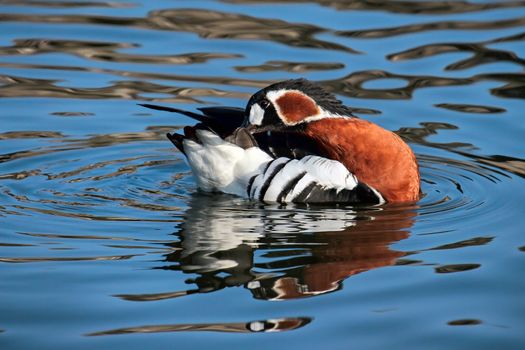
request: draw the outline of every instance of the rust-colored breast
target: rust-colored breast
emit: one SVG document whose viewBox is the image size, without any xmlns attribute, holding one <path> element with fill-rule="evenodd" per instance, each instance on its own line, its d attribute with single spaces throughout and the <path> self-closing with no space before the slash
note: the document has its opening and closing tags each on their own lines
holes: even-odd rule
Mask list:
<svg viewBox="0 0 525 350">
<path fill-rule="evenodd" d="M 361 181 L 378 190 L 388 202 L 400 202 L 415 201 L 419 199 L 420 189 L 420 176 L 416 159 L 411 149 L 399 136 L 372 123 L 361 119 L 344 119 L 325 119 L 309 123 L 306 129 L 306 134 L 316 140 L 327 157 L 340 161 Z"/>
</svg>

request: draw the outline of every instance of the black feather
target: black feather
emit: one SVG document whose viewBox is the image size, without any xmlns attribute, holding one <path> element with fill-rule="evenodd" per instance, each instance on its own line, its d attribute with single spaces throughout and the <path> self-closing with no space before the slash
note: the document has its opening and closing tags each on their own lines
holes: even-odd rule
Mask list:
<svg viewBox="0 0 525 350">
<path fill-rule="evenodd" d="M 335 188 L 328 188 L 316 183 L 312 183 L 306 187 L 302 192 L 293 199 L 294 202 L 305 203 L 355 203 L 378 204 L 380 203 L 380 199 L 375 192 L 370 189 L 365 183 L 358 183 L 358 185 L 351 190 L 345 189 L 337 191 Z"/>
<path fill-rule="evenodd" d="M 138 104 L 141 106 L 152 109 L 176 113 L 184 115 L 197 120 L 203 122 L 206 120 L 206 116 L 198 114 L 193 112 L 175 108 L 150 104 Z"/>
<path fill-rule="evenodd" d="M 254 94 L 250 99 L 247 106 L 250 106 L 254 103 L 264 98 L 269 91 L 282 90 L 280 89 L 293 90 L 298 90 L 315 100 L 316 103 L 324 109 L 335 114 L 337 114 L 354 117 L 350 108 L 346 106 L 333 94 L 328 91 L 321 85 L 310 81 L 306 79 L 301 78 L 299 79 L 294 79 L 283 81 L 270 85 Z"/>
<path fill-rule="evenodd" d="M 290 180 L 288 182 L 281 190 L 277 198 L 277 202 L 282 203 L 283 199 L 290 193 L 301 179 L 302 179 L 306 174 L 305 170 Z"/>
<path fill-rule="evenodd" d="M 298 203 L 304 203 L 308 202 L 306 200 L 315 187 L 319 185 L 314 182 L 311 182 L 297 195 L 292 199 L 293 202 Z"/>
<path fill-rule="evenodd" d="M 199 110 L 205 115 L 213 119 L 217 120 L 221 120 L 225 122 L 235 128 L 239 127 L 243 122 L 245 118 L 245 111 L 243 108 L 233 107 L 229 107 L 225 106 L 223 107 L 206 107 L 196 108 Z"/>
<path fill-rule="evenodd" d="M 296 159 L 300 159 L 308 155 L 322 155 L 323 151 L 319 146 L 318 142 L 304 133 L 291 131 L 273 131 L 269 133 L 265 132 L 252 134 L 260 148 L 273 157 L 284 157 Z"/>
<path fill-rule="evenodd" d="M 207 107 L 199 108 L 202 114 L 171 107 L 148 104 L 138 104 L 144 107 L 152 109 L 176 113 L 189 117 L 198 121 L 204 125 L 204 126 L 218 134 L 222 139 L 232 134 L 236 129 L 242 125 L 244 118 L 244 109 L 233 107 Z"/>
<path fill-rule="evenodd" d="M 376 193 L 367 185 L 361 182 L 358 182 L 358 185 L 353 189 L 356 193 L 356 197 L 359 198 L 359 202 L 373 204 L 378 204 L 380 203 L 380 199 Z"/>
<path fill-rule="evenodd" d="M 167 133 L 166 135 L 168 139 L 172 142 L 177 149 L 184 154 L 185 154 L 182 142 L 184 138 L 184 136 L 179 134 L 173 133 L 174 134 Z"/>
</svg>

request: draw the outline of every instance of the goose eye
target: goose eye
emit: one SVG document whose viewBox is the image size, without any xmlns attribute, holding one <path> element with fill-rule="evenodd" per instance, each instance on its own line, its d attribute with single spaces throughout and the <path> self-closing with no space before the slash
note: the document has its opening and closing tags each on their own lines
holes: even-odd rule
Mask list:
<svg viewBox="0 0 525 350">
<path fill-rule="evenodd" d="M 259 106 L 260 104 L 261 108 L 266 109 L 268 106 L 269 108 L 270 103 L 269 100 L 265 99 L 263 100 L 260 102 L 259 101 Z"/>
</svg>

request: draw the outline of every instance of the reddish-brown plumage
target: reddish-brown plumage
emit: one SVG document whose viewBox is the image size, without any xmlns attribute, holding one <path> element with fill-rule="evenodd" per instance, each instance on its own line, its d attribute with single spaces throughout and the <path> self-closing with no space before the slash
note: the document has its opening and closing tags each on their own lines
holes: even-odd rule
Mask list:
<svg viewBox="0 0 525 350">
<path fill-rule="evenodd" d="M 333 118 L 312 122 L 308 124 L 305 131 L 307 135 L 316 140 L 327 157 L 341 162 L 362 182 L 378 190 L 388 202 L 400 202 L 415 201 L 419 198 L 420 190 L 420 178 L 419 171 L 415 156 L 410 148 L 399 136 L 372 123 L 358 118 L 349 119 Z"/>
<path fill-rule="evenodd" d="M 314 101 L 309 97 L 298 91 L 290 91 L 283 94 L 283 95 L 276 99 L 275 103 L 278 108 L 278 112 L 283 120 L 289 124 L 294 124 L 303 120 L 304 118 L 316 115 L 319 113 L 319 109 Z"/>
</svg>

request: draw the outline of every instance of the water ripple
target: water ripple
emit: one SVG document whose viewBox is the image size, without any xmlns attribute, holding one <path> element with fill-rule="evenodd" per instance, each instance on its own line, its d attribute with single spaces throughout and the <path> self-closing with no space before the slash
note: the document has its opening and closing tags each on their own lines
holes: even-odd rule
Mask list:
<svg viewBox="0 0 525 350">
<path fill-rule="evenodd" d="M 474 113 L 487 114 L 502 113 L 506 111 L 504 108 L 493 107 L 491 106 L 474 105 L 464 104 L 459 104 L 442 103 L 434 105 L 438 107 L 452 110 L 467 113 Z"/>
<path fill-rule="evenodd" d="M 33 22 L 46 23 L 79 24 L 130 26 L 147 29 L 165 30 L 197 33 L 201 38 L 216 39 L 261 40 L 276 42 L 294 47 L 302 47 L 344 51 L 350 53 L 357 53 L 354 49 L 336 43 L 315 39 L 315 35 L 326 32 L 328 30 L 308 24 L 289 23 L 285 21 L 276 19 L 266 19 L 239 14 L 199 9 L 169 9 L 150 12 L 146 18 L 121 17 L 66 15 L 59 16 L 51 15 L 0 14 L 0 22 L 21 22 L 28 23 Z"/>
<path fill-rule="evenodd" d="M 6 0 L 1 2 L 0 26 L 5 39 L 0 44 L 0 90 L 2 129 L 0 133 L 0 264 L 9 273 L 3 290 L 2 337 L 23 348 L 56 347 L 57 343 L 72 349 L 90 342 L 121 341 L 142 348 L 159 341 L 161 346 L 188 340 L 193 348 L 204 348 L 199 341 L 226 340 L 230 333 L 243 333 L 244 348 L 250 346 L 248 333 L 296 330 L 294 347 L 344 347 L 350 339 L 357 348 L 370 348 L 370 338 L 380 347 L 398 348 L 440 337 L 443 347 L 455 347 L 447 338 L 451 326 L 472 325 L 499 327 L 476 338 L 456 326 L 454 339 L 475 347 L 518 347 L 522 342 L 500 342 L 508 333 L 522 340 L 517 314 L 523 254 L 521 202 L 525 165 L 522 143 L 521 105 L 525 95 L 525 63 L 522 50 L 525 1 L 434 1 L 230 0 L 190 4 L 147 2 Z M 342 99 L 356 113 L 400 134 L 415 150 L 422 176 L 422 198 L 417 203 L 375 206 L 334 206 L 270 205 L 219 194 L 199 193 L 183 157 L 163 136 L 189 123 L 187 119 L 165 113 L 146 113 L 135 103 L 159 101 L 192 110 L 202 105 L 243 106 L 253 92 L 276 81 L 302 76 L 317 81 Z M 265 336 L 265 347 L 278 347 L 280 339 Z M 394 329 L 379 341 L 373 329 Z M 224 333 L 202 337 L 183 333 L 203 331 Z M 302 330 L 313 321 L 319 333 Z M 298 309 L 306 310 L 307 318 L 296 315 Z M 181 311 L 173 322 L 173 309 Z M 261 301 L 295 301 L 270 304 Z"/>
<path fill-rule="evenodd" d="M 135 6 L 134 4 L 129 4 L 116 2 L 104 1 L 66 1 L 40 0 L 37 2 L 29 0 L 3 0 L 2 3 L 4 5 L 27 6 L 35 7 L 64 8 L 81 8 L 88 7 L 127 8 Z"/>
<path fill-rule="evenodd" d="M 123 43 L 98 42 L 69 40 L 32 39 L 16 39 L 11 46 L 0 47 L 0 55 L 14 55 L 19 56 L 45 54 L 60 52 L 60 53 L 69 54 L 95 61 L 102 61 L 132 63 L 182 65 L 205 63 L 213 59 L 227 59 L 244 57 L 239 54 L 213 53 L 191 53 L 176 55 L 146 55 L 128 54 L 116 51 L 123 49 L 137 48 L 139 44 Z"/>
<path fill-rule="evenodd" d="M 454 31 L 487 30 L 496 29 L 522 27 L 525 23 L 525 18 L 519 17 L 517 18 L 500 20 L 486 21 L 446 21 L 432 22 L 420 24 L 414 24 L 388 28 L 383 28 L 367 30 L 359 30 L 337 31 L 337 34 L 344 37 L 352 37 L 368 39 L 377 39 L 423 32 L 430 31 L 443 31 L 447 30 Z"/>
<path fill-rule="evenodd" d="M 465 1 L 441 1 L 437 0 L 429 1 L 390 1 L 386 2 L 381 0 L 357 0 L 349 2 L 333 0 L 310 0 L 309 2 L 316 3 L 322 6 L 330 7 L 335 9 L 348 11 L 352 10 L 375 11 L 385 11 L 393 13 L 414 14 L 420 15 L 421 14 L 446 14 L 465 13 L 507 8 L 517 8 L 525 6 L 525 2 L 521 1 L 489 2 L 477 3 Z M 259 0 L 222 0 L 222 2 L 240 4 L 256 4 L 260 2 Z M 275 3 L 301 3 L 304 1 L 298 0 L 267 0 L 264 2 Z"/>
<path fill-rule="evenodd" d="M 450 71 L 470 68 L 484 64 L 498 62 L 509 62 L 524 66 L 525 60 L 521 58 L 513 52 L 493 49 L 486 47 L 488 45 L 507 42 L 522 41 L 525 39 L 525 33 L 519 33 L 519 34 L 476 43 L 440 43 L 423 45 L 400 52 L 387 55 L 388 60 L 397 61 L 411 59 L 417 59 L 447 53 L 465 52 L 473 54 L 471 58 L 452 63 L 446 66 L 445 69 Z"/>
</svg>

